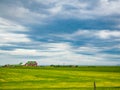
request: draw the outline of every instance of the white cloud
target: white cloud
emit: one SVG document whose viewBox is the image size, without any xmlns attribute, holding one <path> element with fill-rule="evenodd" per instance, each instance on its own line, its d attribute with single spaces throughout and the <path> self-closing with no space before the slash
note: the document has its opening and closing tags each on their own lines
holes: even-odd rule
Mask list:
<svg viewBox="0 0 120 90">
<path fill-rule="evenodd" d="M 99 0 L 95 3 L 91 3 L 95 1 L 87 1 L 89 2 L 83 1 L 85 2 L 78 0 L 60 0 L 62 1 L 55 0 L 53 1 L 45 0 L 49 3 L 47 5 L 49 6 L 50 4 L 54 5 L 52 6 L 48 9 L 51 13 L 52 15 L 56 15 L 60 17 L 61 18 L 75 18 L 84 19 L 93 18 L 91 19 L 103 16 L 107 16 L 115 14 L 120 14 L 119 10 L 120 8 L 120 0 Z M 38 2 L 41 3 L 43 2 Z"/>
<path fill-rule="evenodd" d="M 16 5 L 14 3 L 10 4 L 9 5 L 7 4 L 2 4 L 0 7 L 0 11 L 3 13 L 0 13 L 0 16 L 8 19 L 12 21 L 14 21 L 18 23 L 26 24 L 37 23 L 42 23 L 43 25 L 42 21 L 44 21 L 42 20 L 46 18 L 46 14 L 42 13 L 36 12 L 33 11 L 28 8 L 27 8 L 22 5 L 18 3 Z"/>
<path fill-rule="evenodd" d="M 109 15 L 116 14 L 120 14 L 119 10 L 120 8 L 120 0 L 110 0 L 112 1 L 108 0 L 101 0 L 99 1 L 99 5 L 100 6 L 96 7 L 95 11 L 97 15 Z M 99 12 L 98 13 L 98 11 L 99 11 Z"/>
<path fill-rule="evenodd" d="M 0 13 L 1 18 L 2 17 L 5 17 L 9 19 L 23 24 L 34 23 L 40 23 L 40 24 L 44 23 L 48 23 L 49 20 L 53 20 L 57 18 L 69 18 L 86 19 L 92 19 L 97 18 L 103 16 L 107 16 L 118 15 L 120 14 L 119 9 L 120 11 L 120 0 L 105 0 L 91 1 L 73 0 L 45 0 L 44 2 L 40 0 L 36 0 L 32 1 L 26 1 L 28 2 L 26 6 L 25 7 L 24 2 L 17 1 L 15 2 L 20 2 L 15 4 L 12 1 L 10 4 L 4 3 L 3 2 L 0 6 L 0 11 L 3 13 Z M 37 6 L 36 10 L 35 10 L 31 8 L 32 6 Z M 31 6 L 31 7 L 27 7 L 27 6 Z"/>
<path fill-rule="evenodd" d="M 47 43 L 45 44 L 46 43 L 42 44 L 42 46 L 47 48 L 51 51 L 61 51 L 68 50 L 72 47 L 68 44 L 70 43 Z"/>
<path fill-rule="evenodd" d="M 27 31 L 27 29 L 23 26 L 15 23 L 6 19 L 0 17 L 0 31 Z"/>
<path fill-rule="evenodd" d="M 103 30 L 101 31 L 97 31 L 99 32 L 95 34 L 102 39 L 108 39 L 113 37 L 120 38 L 120 31 L 113 31 L 107 30 Z"/>
<path fill-rule="evenodd" d="M 113 40 L 120 39 L 120 31 L 118 30 L 79 30 L 70 34 L 64 34 L 58 35 L 54 35 L 52 36 L 63 38 L 69 40 L 79 40 L 80 38 L 84 39 L 82 38 L 92 38 L 96 39 L 94 38 L 103 39 L 109 39 Z"/>
<path fill-rule="evenodd" d="M 0 54 L 1 52 L 0 58 L 2 54 L 3 55 L 6 55 L 12 58 L 12 57 L 16 57 L 16 60 L 18 60 L 17 56 L 19 56 L 19 60 L 21 56 L 22 57 L 24 58 L 21 58 L 21 61 L 25 62 L 26 60 L 26 59 L 39 61 L 37 62 L 41 65 L 61 64 L 65 64 L 70 65 L 70 64 L 75 65 L 111 65 L 115 64 L 114 65 L 118 63 L 115 59 L 120 57 L 118 55 L 114 55 L 101 53 L 98 52 L 103 50 L 103 48 L 90 46 L 81 46 L 77 48 L 76 48 L 69 43 L 43 43 L 39 45 L 39 48 L 42 47 L 44 47 L 44 49 L 17 49 L 12 50 L 8 51 L 4 50 L 0 50 Z M 91 56 L 84 53 L 91 53 L 92 52 Z M 33 56 L 34 58 L 33 58 L 29 58 Z M 114 61 L 112 60 L 110 59 L 114 59 Z M 34 57 L 40 57 L 38 58 L 37 58 Z M 5 60 L 5 57 L 4 58 Z"/>
<path fill-rule="evenodd" d="M 98 53 L 100 53 L 98 52 L 103 50 L 102 46 L 101 48 L 92 46 L 88 45 L 90 46 L 81 46 L 74 50 L 76 52 L 87 54 L 87 53 L 90 54 L 94 54 Z"/>
<path fill-rule="evenodd" d="M 25 34 L 18 34 L 5 32 L 0 32 L 0 36 L 1 40 L 0 43 L 15 43 L 20 42 L 18 43 L 23 42 L 28 42 L 32 41 L 28 38 L 27 37 Z"/>
<path fill-rule="evenodd" d="M 42 45 L 39 45 L 38 48 L 43 47 L 44 49 L 43 50 L 37 49 L 15 49 L 10 51 L 2 50 L 0 52 L 1 53 L 13 55 L 24 55 L 29 56 L 27 55 L 32 56 L 58 56 L 65 55 L 67 52 L 68 54 L 68 52 L 70 48 L 69 44 L 65 43 L 42 43 Z M 35 47 L 37 46 L 32 46 Z"/>
<path fill-rule="evenodd" d="M 8 51 L 4 50 L 0 50 L 1 53 L 5 53 L 11 55 L 21 55 L 28 56 L 29 55 L 33 56 L 37 55 L 36 56 L 41 54 L 39 53 L 35 50 L 23 49 L 14 49 L 16 50 Z"/>
<path fill-rule="evenodd" d="M 0 37 L 1 41 L 0 39 L 0 44 L 4 44 L 4 45 L 9 43 L 24 42 L 30 42 L 30 40 L 27 36 L 26 34 L 20 33 L 16 33 L 19 32 L 26 32 L 27 30 L 27 28 L 23 26 L 10 21 L 2 18 L 0 18 Z"/>
</svg>

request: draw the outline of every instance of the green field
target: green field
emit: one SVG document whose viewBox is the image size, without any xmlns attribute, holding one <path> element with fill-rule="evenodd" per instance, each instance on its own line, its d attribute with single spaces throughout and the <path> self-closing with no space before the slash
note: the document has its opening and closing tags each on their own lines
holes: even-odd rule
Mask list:
<svg viewBox="0 0 120 90">
<path fill-rule="evenodd" d="M 48 66 L 44 67 L 12 67 L 6 68 L 0 67 L 0 90 L 5 90 L 3 89 L 10 90 L 8 89 L 15 90 L 20 90 L 18 89 L 25 90 L 93 90 L 94 81 L 96 82 L 96 86 L 97 86 L 96 90 L 120 90 L 120 66 L 90 66 L 72 67 L 53 67 Z"/>
</svg>

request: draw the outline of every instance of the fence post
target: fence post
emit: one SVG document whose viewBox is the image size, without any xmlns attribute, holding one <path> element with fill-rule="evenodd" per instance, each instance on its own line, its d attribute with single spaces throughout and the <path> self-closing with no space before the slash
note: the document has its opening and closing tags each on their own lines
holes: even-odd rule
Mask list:
<svg viewBox="0 0 120 90">
<path fill-rule="evenodd" d="M 96 84 L 94 80 L 94 90 L 96 90 Z"/>
</svg>

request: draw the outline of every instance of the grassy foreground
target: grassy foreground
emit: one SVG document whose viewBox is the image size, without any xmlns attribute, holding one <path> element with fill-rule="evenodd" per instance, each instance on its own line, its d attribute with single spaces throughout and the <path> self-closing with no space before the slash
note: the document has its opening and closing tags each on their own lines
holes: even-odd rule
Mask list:
<svg viewBox="0 0 120 90">
<path fill-rule="evenodd" d="M 97 88 L 96 90 L 120 90 L 120 66 L 98 66 L 94 67 L 88 66 L 84 66 L 82 67 L 33 67 L 14 67 L 6 68 L 0 67 L 0 90 L 5 90 L 3 89 L 10 90 L 8 89 L 15 90 L 20 90 L 18 89 L 25 90 L 94 90 L 93 87 L 93 83 L 95 80 Z"/>
</svg>

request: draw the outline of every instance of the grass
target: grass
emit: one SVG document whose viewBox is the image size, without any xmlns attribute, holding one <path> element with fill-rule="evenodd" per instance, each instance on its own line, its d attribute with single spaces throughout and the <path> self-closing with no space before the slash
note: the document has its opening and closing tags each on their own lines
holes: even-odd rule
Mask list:
<svg viewBox="0 0 120 90">
<path fill-rule="evenodd" d="M 5 68 L 1 67 L 0 70 L 0 90 L 5 90 L 3 89 L 10 90 L 31 90 L 93 90 L 93 84 L 94 80 L 96 82 L 97 90 L 120 90 L 120 66 L 88 66 L 83 66 L 79 67 L 13 67 Z"/>
</svg>

